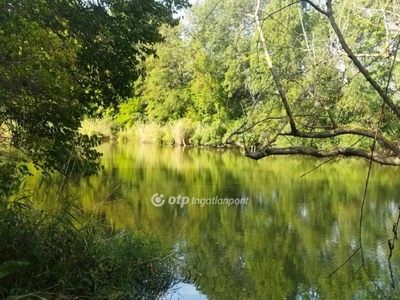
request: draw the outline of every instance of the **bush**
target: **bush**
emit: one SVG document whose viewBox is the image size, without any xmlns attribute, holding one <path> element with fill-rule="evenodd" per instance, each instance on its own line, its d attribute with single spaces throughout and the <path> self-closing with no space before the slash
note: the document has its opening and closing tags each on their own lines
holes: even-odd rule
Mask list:
<svg viewBox="0 0 400 300">
<path fill-rule="evenodd" d="M 140 143 L 159 144 L 172 144 L 173 140 L 171 133 L 171 129 L 169 125 L 160 125 L 154 122 L 150 122 L 152 123 L 138 124 L 134 125 L 136 132 L 136 141 Z"/>
<path fill-rule="evenodd" d="M 219 120 L 214 120 L 211 124 L 207 124 L 199 123 L 196 128 L 194 134 L 190 140 L 193 144 L 200 146 L 218 146 L 224 144 L 224 137 L 227 132 L 226 124 Z"/>
<path fill-rule="evenodd" d="M 86 119 L 82 121 L 80 131 L 83 135 L 84 134 L 91 136 L 95 135 L 103 139 L 107 140 L 111 139 L 115 139 L 116 133 L 118 129 L 118 126 L 113 122 L 109 120 L 105 119 Z"/>
<path fill-rule="evenodd" d="M 189 144 L 189 141 L 194 132 L 194 128 L 193 124 L 190 120 L 186 119 L 179 119 L 179 120 L 175 122 L 172 126 L 171 131 L 173 139 L 175 145 L 185 146 Z"/>
<path fill-rule="evenodd" d="M 60 298 L 75 298 L 139 299 L 137 298 L 155 299 L 166 292 L 170 286 L 174 285 L 176 279 L 174 274 L 175 254 L 167 251 L 154 239 L 143 234 L 134 234 L 127 231 L 111 232 L 110 228 L 93 218 L 86 219 L 81 215 L 75 216 L 66 212 L 59 213 L 53 216 L 35 207 L 25 200 L 8 203 L 2 202 L 0 208 L 0 298 L 4 299 L 9 296 L 15 295 L 30 294 L 48 299 Z"/>
</svg>

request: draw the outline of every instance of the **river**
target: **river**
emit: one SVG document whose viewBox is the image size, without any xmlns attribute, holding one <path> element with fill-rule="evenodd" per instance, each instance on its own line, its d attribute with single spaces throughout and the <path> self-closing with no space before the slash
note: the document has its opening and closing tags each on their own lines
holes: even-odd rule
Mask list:
<svg viewBox="0 0 400 300">
<path fill-rule="evenodd" d="M 104 217 L 115 227 L 147 232 L 160 239 L 162 243 L 180 252 L 183 260 L 192 266 L 190 276 L 182 274 L 182 281 L 172 288 L 165 299 L 369 299 L 395 297 L 399 283 L 400 269 L 400 245 L 395 244 L 391 261 L 391 276 L 388 257 L 389 253 L 388 240 L 393 237 L 392 228 L 398 217 L 400 201 L 400 174 L 398 168 L 373 165 L 365 201 L 362 222 L 360 215 L 369 162 L 363 160 L 338 158 L 306 174 L 324 161 L 303 157 L 270 157 L 257 161 L 250 160 L 238 151 L 156 146 L 152 145 L 124 145 L 107 143 L 100 146 L 103 168 L 98 175 L 81 180 L 70 192 L 77 194 L 85 211 Z"/>
</svg>

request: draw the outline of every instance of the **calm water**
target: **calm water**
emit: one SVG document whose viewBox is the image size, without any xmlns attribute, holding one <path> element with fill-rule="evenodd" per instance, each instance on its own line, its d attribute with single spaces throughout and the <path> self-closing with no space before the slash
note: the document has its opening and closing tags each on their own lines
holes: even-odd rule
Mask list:
<svg viewBox="0 0 400 300">
<path fill-rule="evenodd" d="M 299 157 L 266 158 L 259 161 L 252 161 L 238 152 L 200 149 L 105 144 L 100 147 L 104 168 L 99 175 L 83 180 L 68 191 L 79 197 L 85 210 L 105 217 L 117 228 L 131 228 L 152 233 L 166 245 L 182 252 L 182 259 L 193 265 L 191 277 L 196 277 L 196 284 L 189 281 L 183 282 L 172 288 L 166 299 L 357 299 L 396 299 L 400 275 L 400 244 L 395 246 L 391 261 L 394 281 L 391 280 L 388 259 L 388 239 L 392 237 L 392 227 L 397 218 L 400 201 L 400 173 L 398 168 L 374 166 L 371 175 L 363 217 L 361 241 L 359 232 L 360 208 L 369 164 L 361 160 L 335 160 L 301 178 L 301 176 L 323 161 Z M 222 204 L 224 198 L 249 199 L 237 205 Z M 361 243 L 362 248 L 340 270 L 328 277 L 358 249 Z M 151 201 L 152 196 L 157 205 L 165 202 L 157 208 Z M 221 203 L 210 204 L 213 197 Z"/>
</svg>

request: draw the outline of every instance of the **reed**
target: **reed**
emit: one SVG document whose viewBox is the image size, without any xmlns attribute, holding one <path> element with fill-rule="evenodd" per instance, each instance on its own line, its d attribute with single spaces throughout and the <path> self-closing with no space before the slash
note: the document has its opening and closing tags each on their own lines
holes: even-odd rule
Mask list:
<svg viewBox="0 0 400 300">
<path fill-rule="evenodd" d="M 80 131 L 83 135 L 84 134 L 91 136 L 96 135 L 101 138 L 104 139 L 114 139 L 116 138 L 116 134 L 117 126 L 111 121 L 107 119 L 86 119 L 81 122 L 81 126 Z"/>
<path fill-rule="evenodd" d="M 2 200 L 0 206 L 0 299 L 16 297 L 20 299 L 99 299 L 156 299 L 165 293 L 176 281 L 174 273 L 176 254 L 167 250 L 154 238 L 143 233 L 134 233 L 128 230 L 122 231 L 115 231 L 103 220 L 75 211 L 60 210 L 55 213 L 37 208 L 31 201 L 30 196 L 25 196 L 11 202 Z"/>
</svg>

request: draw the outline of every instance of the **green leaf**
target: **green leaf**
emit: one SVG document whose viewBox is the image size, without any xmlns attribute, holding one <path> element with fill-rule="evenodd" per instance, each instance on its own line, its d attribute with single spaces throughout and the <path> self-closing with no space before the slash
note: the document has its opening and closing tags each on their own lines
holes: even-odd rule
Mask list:
<svg viewBox="0 0 400 300">
<path fill-rule="evenodd" d="M 18 271 L 23 267 L 28 265 L 30 264 L 29 262 L 21 261 L 4 261 L 0 266 L 0 279 L 5 277 L 9 275 Z"/>
</svg>

